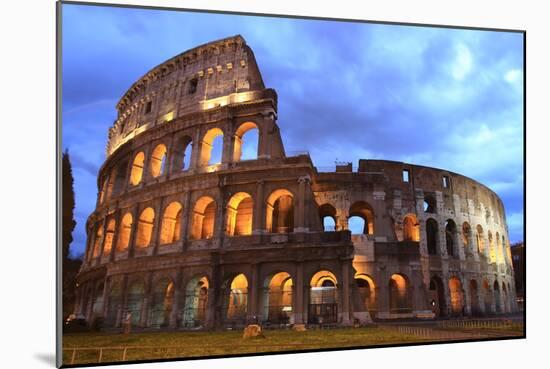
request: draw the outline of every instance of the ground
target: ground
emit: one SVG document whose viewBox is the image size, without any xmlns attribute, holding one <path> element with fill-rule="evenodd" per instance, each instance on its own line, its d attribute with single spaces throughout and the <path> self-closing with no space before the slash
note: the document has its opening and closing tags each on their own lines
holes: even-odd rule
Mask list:
<svg viewBox="0 0 550 369">
<path fill-rule="evenodd" d="M 264 331 L 266 338 L 242 339 L 242 331 L 190 332 L 145 332 L 126 335 L 118 333 L 92 333 L 64 334 L 64 353 L 63 360 L 64 364 L 71 364 L 74 355 L 74 364 L 121 361 L 124 356 L 126 361 L 243 354 L 265 352 L 273 352 L 365 346 L 370 346 L 441 341 L 503 337 L 521 337 L 523 333 L 523 325 L 503 323 L 497 327 L 477 329 L 436 327 L 432 324 L 426 325 L 419 324 L 401 325 L 382 325 L 358 328 L 321 329 L 296 332 L 289 330 L 270 330 Z M 396 329 L 401 326 L 425 329 L 422 334 L 414 333 L 402 333 Z M 72 348 L 80 348 L 75 353 Z"/>
</svg>

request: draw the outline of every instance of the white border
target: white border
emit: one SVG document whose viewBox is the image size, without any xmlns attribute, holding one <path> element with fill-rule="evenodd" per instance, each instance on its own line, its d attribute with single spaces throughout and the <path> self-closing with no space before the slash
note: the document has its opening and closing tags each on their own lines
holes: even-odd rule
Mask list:
<svg viewBox="0 0 550 369">
<path fill-rule="evenodd" d="M 55 4 L 53 0 L 5 2 L 2 6 L 2 77 L 9 83 L 2 85 L 3 101 L 1 158 L 3 167 L 1 185 L 3 197 L 0 219 L 2 234 L 1 272 L 2 276 L 1 330 L 3 339 L 0 360 L 2 367 L 53 367 L 55 344 L 54 302 L 55 187 Z M 547 22 L 542 4 L 537 6 L 518 1 L 380 1 L 369 3 L 363 1 L 343 0 L 333 2 L 282 0 L 266 2 L 240 0 L 228 1 L 161 1 L 130 0 L 132 4 L 346 18 L 500 28 L 527 29 L 527 89 L 528 195 L 528 340 L 520 340 L 315 353 L 295 355 L 277 355 L 242 358 L 147 364 L 138 367 L 187 368 L 218 368 L 222 366 L 245 368 L 317 367 L 330 368 L 348 365 L 360 367 L 380 366 L 416 368 L 445 367 L 519 367 L 531 362 L 537 367 L 547 344 L 545 330 L 549 328 L 545 312 L 548 308 L 547 265 L 549 245 L 542 240 L 547 240 L 548 219 L 543 217 L 548 171 L 543 148 L 548 145 L 544 129 L 549 124 L 547 115 L 549 79 L 547 69 L 550 65 Z"/>
</svg>

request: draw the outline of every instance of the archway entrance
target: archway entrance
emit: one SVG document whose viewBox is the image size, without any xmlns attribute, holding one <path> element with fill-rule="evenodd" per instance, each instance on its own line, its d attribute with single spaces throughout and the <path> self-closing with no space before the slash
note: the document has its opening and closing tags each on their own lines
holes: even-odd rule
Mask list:
<svg viewBox="0 0 550 369">
<path fill-rule="evenodd" d="M 292 315 L 293 309 L 292 303 L 293 303 L 292 295 L 293 281 L 289 274 L 285 272 L 276 273 L 272 278 L 267 278 L 264 284 L 265 291 L 264 296 L 264 316 L 266 321 L 270 324 L 287 324 L 291 323 L 290 319 Z"/>
<path fill-rule="evenodd" d="M 337 280 L 334 274 L 329 271 L 323 270 L 318 272 L 311 278 L 310 285 L 310 298 L 308 312 L 308 323 L 313 324 L 325 324 L 336 323 L 338 319 Z"/>
<path fill-rule="evenodd" d="M 206 311 L 207 307 L 209 283 L 206 277 L 195 277 L 187 283 L 184 299 L 183 320 L 182 325 L 186 328 L 192 328 L 204 326 L 206 321 Z"/>
<path fill-rule="evenodd" d="M 469 286 L 470 303 L 471 307 L 471 314 L 474 315 L 480 315 L 481 313 L 481 309 L 479 304 L 478 293 L 478 288 L 477 281 L 475 280 L 471 280 Z"/>
<path fill-rule="evenodd" d="M 407 279 L 404 275 L 400 274 L 393 274 L 390 279 L 389 283 L 390 297 L 390 313 L 397 314 L 406 314 L 412 312 L 412 305 L 409 291 L 410 287 Z"/>
<path fill-rule="evenodd" d="M 226 284 L 224 301 L 225 323 L 232 326 L 240 325 L 244 325 L 246 322 L 248 299 L 248 282 L 246 276 L 243 274 L 239 274 L 231 280 L 230 287 Z"/>
<path fill-rule="evenodd" d="M 174 286 L 171 280 L 166 278 L 161 280 L 155 285 L 152 298 L 152 302 L 150 316 L 150 327 L 167 327 L 170 321 L 170 317 L 172 310 L 174 295 Z"/>
<path fill-rule="evenodd" d="M 429 297 L 430 301 L 430 306 L 436 317 L 443 317 L 447 315 L 446 309 L 444 288 L 442 280 L 437 276 L 433 276 L 430 281 L 429 291 L 430 295 Z"/>
<path fill-rule="evenodd" d="M 449 280 L 449 287 L 450 301 L 452 314 L 456 316 L 463 315 L 464 301 L 464 296 L 461 281 L 455 277 L 451 277 Z"/>
</svg>

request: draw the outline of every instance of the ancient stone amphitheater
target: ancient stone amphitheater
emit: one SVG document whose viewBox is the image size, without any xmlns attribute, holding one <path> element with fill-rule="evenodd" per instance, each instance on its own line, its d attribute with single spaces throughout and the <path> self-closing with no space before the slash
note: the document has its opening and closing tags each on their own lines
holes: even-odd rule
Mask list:
<svg viewBox="0 0 550 369">
<path fill-rule="evenodd" d="M 392 161 L 360 160 L 356 172 L 349 163 L 324 172 L 314 166 L 308 154 L 289 155 L 285 151 L 277 122 L 277 93 L 265 87 L 253 53 L 240 35 L 195 47 L 155 67 L 132 85 L 117 105 L 118 117 L 109 132 L 106 160 L 99 171 L 97 207 L 87 221 L 88 242 L 84 262 L 78 276 L 76 313 L 83 315 L 91 322 L 101 318 L 105 327 L 119 327 L 129 312 L 133 327 L 193 329 L 238 326 L 253 322 L 274 326 L 293 324 L 349 324 L 400 318 L 432 319 L 439 317 L 497 314 L 516 311 L 514 280 L 503 204 L 494 192 L 472 179 L 444 170 Z M 241 160 L 244 145 L 255 131 L 257 154 L 253 159 Z M 347 227 L 351 221 L 361 224 L 362 234 L 352 234 Z M 214 163 L 212 151 L 219 141 L 221 160 Z"/>
</svg>

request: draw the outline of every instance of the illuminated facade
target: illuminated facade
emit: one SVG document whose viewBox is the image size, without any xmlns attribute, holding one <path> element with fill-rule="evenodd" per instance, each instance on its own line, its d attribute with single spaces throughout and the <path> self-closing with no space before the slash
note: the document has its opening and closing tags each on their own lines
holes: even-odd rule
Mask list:
<svg viewBox="0 0 550 369">
<path fill-rule="evenodd" d="M 109 132 L 106 160 L 98 174 L 98 205 L 87 221 L 88 239 L 84 263 L 78 276 L 76 313 L 83 314 L 90 322 L 101 316 L 106 327 L 120 327 L 123 315 L 130 311 L 134 327 L 186 329 L 238 326 L 254 321 L 272 325 L 297 324 L 340 324 L 367 323 L 377 319 L 414 318 L 430 319 L 438 316 L 481 315 L 516 311 L 514 278 L 503 205 L 494 192 L 469 178 L 442 170 L 392 161 L 360 160 L 357 172 L 352 172 L 351 165 L 339 165 L 334 172 L 321 172 L 314 166 L 308 154 L 286 155 L 277 124 L 277 96 L 274 90 L 265 87 L 252 51 L 241 36 L 236 36 L 193 48 L 155 67 L 133 85 L 117 104 L 118 117 Z M 254 131 L 257 135 L 255 158 L 243 160 L 243 149 Z M 351 234 L 347 227 L 351 218 L 363 223 L 361 234 Z M 216 144 L 221 148 L 221 160 L 213 160 Z"/>
</svg>

